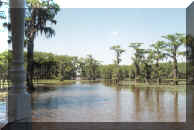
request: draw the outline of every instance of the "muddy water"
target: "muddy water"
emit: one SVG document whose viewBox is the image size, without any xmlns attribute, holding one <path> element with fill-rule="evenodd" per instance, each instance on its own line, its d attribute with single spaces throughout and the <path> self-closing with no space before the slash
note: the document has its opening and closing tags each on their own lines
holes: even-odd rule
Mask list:
<svg viewBox="0 0 194 130">
<path fill-rule="evenodd" d="M 137 88 L 123 89 L 119 87 L 111 87 L 102 83 L 86 84 L 77 83 L 70 85 L 66 85 L 55 88 L 46 88 L 33 93 L 32 96 L 33 122 L 38 122 L 184 122 L 186 119 L 186 92 L 175 92 L 164 90 L 149 88 Z"/>
</svg>

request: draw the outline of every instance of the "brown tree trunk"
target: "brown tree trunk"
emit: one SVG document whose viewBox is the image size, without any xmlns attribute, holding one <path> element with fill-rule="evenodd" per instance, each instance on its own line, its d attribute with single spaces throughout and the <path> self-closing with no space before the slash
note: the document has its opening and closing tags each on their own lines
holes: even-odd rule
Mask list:
<svg viewBox="0 0 194 130">
<path fill-rule="evenodd" d="M 33 85 L 33 51 L 34 49 L 33 40 L 30 40 L 27 46 L 28 46 L 27 49 L 27 85 L 29 90 L 35 90 L 34 86 Z"/>
<path fill-rule="evenodd" d="M 137 75 L 135 73 L 135 85 L 136 87 L 137 79 Z"/>
<path fill-rule="evenodd" d="M 159 79 L 161 78 L 157 78 L 157 85 L 160 85 L 161 80 Z"/>
<path fill-rule="evenodd" d="M 157 85 L 160 85 L 160 80 L 159 67 L 159 59 L 157 59 L 156 63 L 157 73 L 156 71 L 157 75 Z"/>
<path fill-rule="evenodd" d="M 173 66 L 173 83 L 174 85 L 178 85 L 177 78 L 178 69 L 177 68 L 177 63 L 176 54 L 173 58 L 174 61 Z"/>
<path fill-rule="evenodd" d="M 140 69 L 138 64 L 137 63 L 135 64 L 136 70 L 136 75 L 137 77 L 140 73 Z"/>
<path fill-rule="evenodd" d="M 151 84 L 149 82 L 149 78 L 148 80 L 145 76 L 144 81 L 147 85 Z"/>
</svg>

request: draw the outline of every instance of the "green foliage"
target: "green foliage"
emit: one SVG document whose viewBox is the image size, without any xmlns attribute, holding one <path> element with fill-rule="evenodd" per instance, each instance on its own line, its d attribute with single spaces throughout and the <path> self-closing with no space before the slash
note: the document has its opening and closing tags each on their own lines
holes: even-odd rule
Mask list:
<svg viewBox="0 0 194 130">
<path fill-rule="evenodd" d="M 102 65 L 96 60 L 91 56 L 89 56 L 85 58 L 78 58 L 73 56 L 61 55 L 56 55 L 51 53 L 41 52 L 35 52 L 34 55 L 34 62 L 37 64 L 43 65 L 49 63 L 55 63 L 57 64 L 52 64 L 48 69 L 49 72 L 54 72 L 54 74 L 49 78 L 54 79 L 58 79 L 62 80 L 73 79 L 77 76 L 80 75 L 81 77 L 89 79 L 100 78 L 108 80 L 121 80 L 131 78 L 129 79 L 134 79 L 135 77 L 135 66 L 133 65 L 119 65 L 119 68 L 118 66 L 114 64 L 106 65 Z M 140 73 L 139 78 L 143 80 L 146 78 L 147 79 L 151 78 L 152 80 L 157 79 L 157 76 L 155 70 L 158 70 L 156 69 L 156 65 L 155 63 L 151 64 L 147 58 L 144 58 L 140 65 Z M 160 71 L 160 78 L 163 79 L 172 79 L 173 77 L 172 69 L 173 65 L 171 62 L 167 62 L 163 63 L 159 63 L 160 68 L 159 73 Z M 11 54 L 11 51 L 8 55 L 8 52 L 2 52 L 4 53 L 0 53 L 0 64 L 1 68 L 5 68 L 0 70 L 7 73 L 8 67 L 8 58 L 10 62 L 12 58 Z M 186 63 L 178 63 L 179 77 L 179 78 L 184 79 L 186 75 Z M 27 55 L 25 51 L 25 65 L 27 61 Z M 35 72 L 36 72 L 40 71 L 35 66 Z"/>
<path fill-rule="evenodd" d="M 158 83 L 159 84 L 160 84 L 161 76 L 161 72 L 162 74 L 161 70 L 161 66 L 159 65 L 160 61 L 162 61 L 167 55 L 168 54 L 163 51 L 165 50 L 167 45 L 166 44 L 164 41 L 158 41 L 153 44 L 151 44 L 152 49 L 149 51 L 149 54 L 148 59 L 153 60 L 151 61 L 155 63 L 154 66 L 152 64 L 153 70 L 153 72 L 156 74 L 152 77 L 155 78 L 156 78 Z"/>
<path fill-rule="evenodd" d="M 33 61 L 34 55 L 33 57 L 34 47 L 34 40 L 39 33 L 42 35 L 43 34 L 45 34 L 46 38 L 49 38 L 55 35 L 55 31 L 51 26 L 52 24 L 56 24 L 55 16 L 56 16 L 59 10 L 59 6 L 52 0 L 27 0 L 27 4 L 25 22 L 25 45 L 27 45 L 27 85 L 30 89 L 34 89 L 33 86 L 33 80 L 32 82 L 34 70 L 33 65 L 34 59 Z"/>
<path fill-rule="evenodd" d="M 169 57 L 173 58 L 174 57 L 179 53 L 178 48 L 179 50 L 180 46 L 184 45 L 186 42 L 186 36 L 185 38 L 184 34 L 178 33 L 174 34 L 170 34 L 163 36 L 162 37 L 168 41 L 164 43 L 166 44 L 165 49 L 168 53 L 167 53 Z"/>
<path fill-rule="evenodd" d="M 67 79 L 74 79 L 76 77 L 77 73 L 77 68 L 78 70 L 77 65 L 78 65 L 77 60 L 78 60 L 77 57 L 69 56 L 61 56 L 59 57 L 60 61 L 57 62 L 60 62 L 61 70 L 61 72 L 62 80 Z"/>
<path fill-rule="evenodd" d="M 125 50 L 121 49 L 120 45 L 114 45 L 116 46 L 112 46 L 110 49 L 115 51 L 116 57 L 115 61 L 114 59 L 114 65 L 115 63 L 114 68 L 111 75 L 113 80 L 117 82 L 118 82 L 123 79 L 123 72 L 120 67 L 119 65 L 122 60 L 121 59 L 121 55 L 124 51 L 125 53 Z"/>
<path fill-rule="evenodd" d="M 8 68 L 8 51 L 4 51 L 6 52 L 0 53 L 0 73 L 2 73 L 7 72 Z"/>
<path fill-rule="evenodd" d="M 25 33 L 26 39 L 27 41 L 32 40 L 30 41 L 34 40 L 35 36 L 37 36 L 39 32 L 42 34 L 44 33 L 47 38 L 51 37 L 56 34 L 55 33 L 55 32 L 50 25 L 52 24 L 56 24 L 55 16 L 56 16 L 59 10 L 60 10 L 58 5 L 52 0 L 27 0 L 27 7 L 29 8 L 26 8 L 25 26 Z"/>
<path fill-rule="evenodd" d="M 135 54 L 134 55 L 132 58 L 134 67 L 135 67 L 135 77 L 139 76 L 140 74 L 140 65 L 142 61 L 144 58 L 144 56 L 145 50 L 140 48 L 143 43 L 129 43 L 129 47 L 135 50 Z"/>
<path fill-rule="evenodd" d="M 97 73 L 99 65 L 99 64 L 100 63 L 91 56 L 93 55 L 88 55 L 86 59 L 85 60 L 85 65 L 86 71 L 85 69 L 87 77 L 89 80 L 95 80 L 97 77 L 98 71 Z"/>
<path fill-rule="evenodd" d="M 112 80 L 110 79 L 115 80 L 122 80 L 126 78 L 129 78 L 130 77 L 131 67 L 132 66 L 126 65 L 120 65 L 118 66 L 114 64 L 111 64 L 107 65 L 101 65 L 99 66 L 100 70 L 100 78 L 102 78 L 106 80 Z"/>
<path fill-rule="evenodd" d="M 185 51 L 178 51 L 181 46 L 186 44 L 186 39 L 184 35 L 184 34 L 177 33 L 175 34 L 170 34 L 162 37 L 166 39 L 168 41 L 158 41 L 151 45 L 151 49 L 148 50 L 140 48 L 143 43 L 131 43 L 130 42 L 129 47 L 134 49 L 135 53 L 133 57 L 132 57 L 134 69 L 131 70 L 130 75 L 131 78 L 137 78 L 144 79 L 148 81 L 148 79 L 157 79 L 157 82 L 160 83 L 160 79 L 163 78 L 172 78 L 173 75 L 173 77 L 176 85 L 176 79 L 177 77 L 182 78 L 180 77 L 185 78 L 185 63 L 179 64 L 177 62 L 177 56 L 182 56 L 183 58 L 187 55 Z M 173 60 L 173 64 L 170 63 L 172 62 L 163 63 L 159 63 L 165 59 L 169 60 L 169 58 L 167 57 L 169 57 Z"/>
<path fill-rule="evenodd" d="M 141 46 L 144 43 L 130 43 L 129 47 L 134 49 L 135 53 L 132 57 L 133 63 L 132 65 L 118 65 L 121 61 L 121 54 L 125 51 L 119 47 L 121 46 L 112 46 L 110 50 L 114 50 L 116 55 L 115 64 L 103 65 L 91 55 L 89 55 L 85 58 L 79 58 L 74 56 L 60 55 L 56 55 L 51 53 L 41 52 L 34 52 L 34 59 L 33 63 L 37 65 L 45 65 L 50 64 L 47 67 L 47 71 L 53 72 L 53 76 L 49 78 L 65 80 L 70 79 L 74 79 L 78 76 L 84 79 L 94 80 L 98 78 L 109 80 L 118 81 L 123 80 L 127 78 L 134 79 L 139 79 L 148 82 L 151 80 L 153 81 L 157 81 L 161 79 L 170 79 L 174 78 L 174 70 L 175 64 L 177 67 L 177 73 L 176 78 L 182 79 L 186 79 L 186 63 L 182 62 L 178 63 L 176 60 L 177 56 L 180 55 L 185 56 L 185 52 L 178 50 L 181 45 L 185 45 L 184 42 L 185 37 L 181 34 L 176 34 L 174 35 L 168 35 L 164 38 L 168 39 L 168 42 L 164 41 L 158 41 L 151 45 L 149 49 L 142 49 Z M 2 71 L 6 72 L 8 70 L 6 59 L 12 59 L 8 52 L 0 53 L 0 63 L 1 73 Z M 169 57 L 173 59 L 173 61 L 170 60 L 166 62 L 162 60 Z M 25 68 L 27 61 L 27 54 L 25 51 Z M 35 72 L 39 72 L 41 70 L 37 69 L 35 66 Z"/>
<path fill-rule="evenodd" d="M 125 53 L 125 50 L 121 49 L 120 45 L 114 45 L 116 46 L 112 46 L 110 49 L 115 51 L 116 57 L 115 61 L 114 59 L 115 64 L 118 64 L 119 66 L 119 64 L 122 60 L 121 59 L 121 55 L 124 51 Z"/>
<path fill-rule="evenodd" d="M 112 79 L 113 67 L 115 65 L 102 65 L 100 66 L 101 78 L 105 79 L 110 80 Z"/>
<path fill-rule="evenodd" d="M 176 82 L 178 74 L 177 61 L 177 57 L 180 53 L 179 52 L 179 48 L 186 43 L 186 39 L 184 35 L 184 34 L 177 33 L 175 34 L 169 34 L 165 36 L 162 37 L 164 38 L 168 41 L 164 43 L 166 43 L 166 47 L 165 50 L 166 50 L 169 57 L 172 58 L 173 62 L 173 75 L 174 83 L 176 86 L 177 82 L 177 80 Z"/>
</svg>

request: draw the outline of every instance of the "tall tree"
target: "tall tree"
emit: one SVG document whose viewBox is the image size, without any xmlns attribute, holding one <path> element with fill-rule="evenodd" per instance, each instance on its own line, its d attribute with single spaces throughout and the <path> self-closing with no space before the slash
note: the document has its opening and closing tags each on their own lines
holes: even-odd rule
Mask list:
<svg viewBox="0 0 194 130">
<path fill-rule="evenodd" d="M 112 46 L 110 49 L 115 51 L 116 57 L 115 62 L 118 66 L 121 61 L 121 55 L 124 51 L 125 53 L 125 50 L 121 49 L 120 45 L 114 45 L 116 46 Z"/>
<path fill-rule="evenodd" d="M 144 59 L 144 49 L 142 49 L 140 48 L 143 43 L 129 43 L 129 47 L 134 49 L 135 51 L 135 53 L 133 57 L 132 56 L 133 63 L 135 67 L 135 84 L 137 79 L 137 78 L 140 74 L 140 62 L 141 64 L 143 57 Z"/>
<path fill-rule="evenodd" d="M 78 61 L 78 72 L 81 78 L 86 78 L 87 77 L 86 70 L 86 63 L 84 58 L 79 58 Z"/>
<path fill-rule="evenodd" d="M 5 77 L 3 76 L 8 75 L 8 59 L 10 58 L 10 54 L 8 54 L 8 51 L 3 51 L 5 52 L 0 53 L 0 79 L 1 81 L 1 76 Z"/>
<path fill-rule="evenodd" d="M 156 76 L 158 85 L 159 85 L 161 81 L 160 76 L 161 76 L 161 72 L 159 71 L 161 71 L 160 66 L 159 64 L 161 60 L 163 60 L 164 57 L 165 59 L 166 53 L 165 54 L 164 50 L 166 47 L 166 45 L 164 41 L 157 41 L 156 43 L 152 44 L 151 45 L 152 49 L 153 48 L 150 52 L 150 58 L 152 58 L 155 62 L 155 69 L 156 67 L 155 72 Z"/>
<path fill-rule="evenodd" d="M 110 49 L 115 51 L 116 57 L 114 61 L 115 65 L 114 68 L 112 72 L 112 76 L 113 80 L 115 83 L 119 83 L 119 82 L 122 78 L 123 75 L 122 70 L 121 70 L 119 65 L 122 60 L 121 58 L 121 54 L 125 52 L 125 50 L 123 49 L 121 49 L 120 45 L 115 45 L 110 48 Z"/>
<path fill-rule="evenodd" d="M 180 46 L 184 44 L 186 40 L 185 41 L 185 37 L 184 34 L 177 33 L 175 34 L 170 34 L 163 36 L 162 37 L 166 39 L 167 39 L 166 46 L 166 51 L 168 52 L 168 56 L 173 59 L 173 75 L 174 85 L 177 85 L 178 84 L 177 79 L 178 70 L 177 63 L 177 58 Z"/>
<path fill-rule="evenodd" d="M 140 72 L 139 76 L 144 79 L 144 83 L 145 81 L 148 85 L 150 82 L 151 76 L 153 69 L 152 71 L 153 67 L 152 65 L 153 63 L 152 54 L 152 50 L 150 49 L 141 49 L 139 50 L 141 51 L 137 52 L 141 54 L 141 58 L 139 60 Z"/>
<path fill-rule="evenodd" d="M 56 34 L 55 33 L 55 32 L 50 25 L 52 24 L 56 24 L 55 16 L 56 16 L 59 10 L 59 6 L 52 0 L 27 0 L 27 6 L 25 22 L 25 34 L 27 46 L 27 85 L 30 90 L 34 90 L 33 83 L 33 60 L 34 44 L 34 40 L 35 38 L 39 33 L 42 34 L 44 33 L 47 38 L 49 38 Z"/>
<path fill-rule="evenodd" d="M 87 70 L 86 68 L 87 75 L 89 80 L 96 80 L 97 74 L 97 70 L 99 66 L 99 62 L 92 57 L 92 55 L 88 55 L 86 59 L 85 60 L 86 63 L 85 63 Z"/>
</svg>

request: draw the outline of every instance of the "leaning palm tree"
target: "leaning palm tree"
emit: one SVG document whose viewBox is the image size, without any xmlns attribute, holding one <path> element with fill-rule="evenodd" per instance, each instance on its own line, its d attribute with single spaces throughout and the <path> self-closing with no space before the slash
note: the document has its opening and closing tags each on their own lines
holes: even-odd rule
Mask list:
<svg viewBox="0 0 194 130">
<path fill-rule="evenodd" d="M 34 44 L 34 40 L 39 33 L 42 34 L 44 33 L 45 34 L 47 38 L 49 38 L 55 35 L 55 31 L 48 25 L 51 24 L 56 24 L 55 16 L 56 16 L 59 10 L 59 6 L 51 0 L 41 0 L 43 1 L 37 0 L 27 0 L 27 6 L 25 22 L 25 36 L 27 48 L 27 85 L 30 90 L 34 90 L 33 83 L 33 60 Z"/>
<path fill-rule="evenodd" d="M 173 59 L 173 75 L 174 85 L 175 85 L 179 84 L 177 82 L 177 75 L 178 71 L 177 62 L 178 51 L 179 53 L 178 48 L 179 50 L 180 46 L 184 44 L 186 40 L 185 41 L 185 37 L 184 34 L 177 33 L 175 34 L 169 34 L 165 36 L 162 37 L 168 40 L 166 43 L 166 50 L 168 54 L 169 57 Z"/>
</svg>

